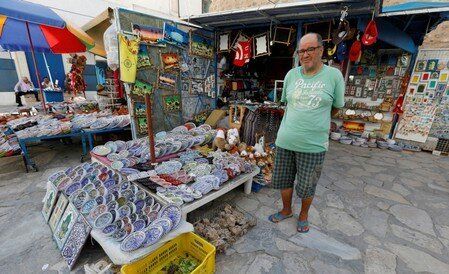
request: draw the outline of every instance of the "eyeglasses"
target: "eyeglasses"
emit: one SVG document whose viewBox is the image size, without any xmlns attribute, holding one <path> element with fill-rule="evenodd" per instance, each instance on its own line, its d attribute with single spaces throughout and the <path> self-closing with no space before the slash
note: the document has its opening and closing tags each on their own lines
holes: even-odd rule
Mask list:
<svg viewBox="0 0 449 274">
<path fill-rule="evenodd" d="M 316 49 L 321 48 L 321 46 L 316 46 L 318 47 L 310 47 L 304 50 L 299 50 L 297 51 L 300 56 L 304 55 L 307 51 L 308 54 L 312 54 Z"/>
</svg>

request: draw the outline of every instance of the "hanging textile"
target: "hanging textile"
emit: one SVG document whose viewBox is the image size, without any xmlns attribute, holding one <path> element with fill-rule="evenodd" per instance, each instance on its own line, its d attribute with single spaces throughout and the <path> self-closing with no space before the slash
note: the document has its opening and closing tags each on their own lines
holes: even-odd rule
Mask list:
<svg viewBox="0 0 449 274">
<path fill-rule="evenodd" d="M 251 57 L 251 41 L 239 41 L 237 44 L 237 48 L 235 53 L 235 57 L 233 61 L 233 65 L 241 67 L 243 66 L 250 61 Z"/>
<path fill-rule="evenodd" d="M 260 107 L 254 111 L 253 111 L 248 108 L 249 111 L 243 120 L 244 121 L 243 128 L 242 137 L 242 141 L 249 145 L 254 145 L 257 140 L 257 136 L 265 136 L 265 143 L 272 143 L 275 141 L 282 119 L 284 111 L 281 109 L 265 107 Z"/>
<path fill-rule="evenodd" d="M 124 35 L 119 35 L 119 41 L 120 63 L 120 80 L 124 82 L 130 83 L 134 83 L 136 78 L 138 52 L 140 39 L 139 38 L 128 40 Z"/>
</svg>

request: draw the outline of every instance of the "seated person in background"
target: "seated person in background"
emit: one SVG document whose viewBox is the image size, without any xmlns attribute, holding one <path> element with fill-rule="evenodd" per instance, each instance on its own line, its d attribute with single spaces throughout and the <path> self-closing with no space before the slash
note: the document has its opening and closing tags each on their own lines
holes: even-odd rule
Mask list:
<svg viewBox="0 0 449 274">
<path fill-rule="evenodd" d="M 15 86 L 14 90 L 16 99 L 16 103 L 17 103 L 19 107 L 23 106 L 21 100 L 20 96 L 24 95 L 28 93 L 32 93 L 35 95 L 36 101 L 40 101 L 38 95 L 38 91 L 34 89 L 34 87 L 27 77 L 23 77 Z"/>
<path fill-rule="evenodd" d="M 52 83 L 50 81 L 48 77 L 44 77 L 43 80 L 42 84 L 41 82 L 42 89 L 53 89 Z"/>
</svg>

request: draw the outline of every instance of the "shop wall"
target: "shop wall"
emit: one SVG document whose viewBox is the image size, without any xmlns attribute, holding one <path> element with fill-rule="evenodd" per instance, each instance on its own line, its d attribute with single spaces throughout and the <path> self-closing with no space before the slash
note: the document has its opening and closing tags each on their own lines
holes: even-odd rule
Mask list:
<svg viewBox="0 0 449 274">
<path fill-rule="evenodd" d="M 205 94 L 201 95 L 191 92 L 193 85 L 199 82 L 204 84 L 206 76 L 214 74 L 215 72 L 213 59 L 207 59 L 197 56 L 191 56 L 189 53 L 189 48 L 185 46 L 181 47 L 166 43 L 161 47 L 156 46 L 145 43 L 140 43 L 140 52 L 149 58 L 151 65 L 147 67 L 138 69 L 136 79 L 141 83 L 150 85 L 154 88 L 151 96 L 152 100 L 152 106 L 153 128 L 154 132 L 170 130 L 175 127 L 182 124 L 186 121 L 192 119 L 194 115 L 202 111 L 206 108 L 213 108 L 214 100 Z M 132 25 L 136 24 L 143 27 L 146 26 L 162 30 L 164 26 L 164 21 L 173 25 L 175 23 L 157 17 L 131 11 L 119 9 L 119 27 L 122 32 L 127 33 L 132 32 Z M 131 90 L 130 111 L 137 130 L 137 136 L 146 136 L 146 125 L 144 97 L 139 95 Z M 196 75 L 189 75 L 194 72 L 193 68 L 183 73 L 179 68 L 172 70 L 163 69 L 162 55 L 168 53 L 175 54 L 180 62 L 191 63 L 195 63 L 194 67 L 200 69 Z M 167 97 L 174 97 L 181 98 L 181 104 L 180 108 L 173 110 L 167 109 Z M 163 86 L 159 80 L 161 76 L 169 77 L 174 79 L 176 84 L 174 87 Z M 189 30 L 178 25 L 177 27 L 187 31 Z"/>
<path fill-rule="evenodd" d="M 222 11 L 235 10 L 253 7 L 264 6 L 269 5 L 275 3 L 282 3 L 297 2 L 297 0 L 285 0 L 271 1 L 274 3 L 270 3 L 270 1 L 264 0 L 203 0 L 203 13 L 209 13 Z"/>
<path fill-rule="evenodd" d="M 14 103 L 14 87 L 18 80 L 18 75 L 17 70 L 15 65 L 15 61 L 9 53 L 5 52 L 0 52 L 0 105 L 9 105 Z"/>
</svg>

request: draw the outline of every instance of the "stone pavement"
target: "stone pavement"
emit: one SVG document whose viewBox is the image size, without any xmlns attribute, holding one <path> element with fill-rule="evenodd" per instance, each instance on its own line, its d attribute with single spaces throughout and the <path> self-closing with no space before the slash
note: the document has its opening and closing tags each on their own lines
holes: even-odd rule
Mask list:
<svg viewBox="0 0 449 274">
<path fill-rule="evenodd" d="M 223 254 L 217 254 L 217 273 L 411 273 L 415 272 L 438 273 L 449 273 L 449 184 L 447 180 L 449 173 L 449 158 L 425 153 L 393 152 L 384 150 L 355 147 L 332 142 L 317 190 L 317 194 L 309 215 L 312 227 L 309 233 L 303 235 L 296 233 L 296 224 L 293 218 L 275 225 L 267 221 L 267 216 L 281 207 L 280 194 L 273 189 L 263 188 L 258 194 L 244 195 L 242 189 L 237 189 L 220 199 L 231 202 L 258 218 L 258 224 Z M 55 171 L 78 163 L 80 152 L 77 148 L 71 151 L 62 145 L 55 144 L 55 148 L 36 157 L 40 168 L 39 172 L 26 174 L 21 170 L 0 176 L 0 273 L 68 273 L 67 269 L 51 237 L 50 229 L 44 222 L 40 212 L 42 206 L 41 201 L 45 193 L 45 179 Z M 98 246 L 88 243 L 79 260 L 75 272 L 82 273 L 82 264 L 95 262 L 105 255 Z M 295 201 L 295 214 L 298 214 L 298 201 Z M 50 264 L 45 272 L 41 270 L 44 264 Z"/>
</svg>

